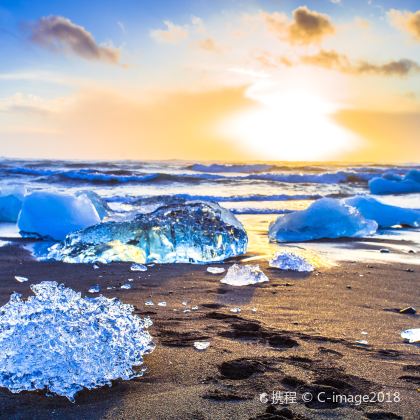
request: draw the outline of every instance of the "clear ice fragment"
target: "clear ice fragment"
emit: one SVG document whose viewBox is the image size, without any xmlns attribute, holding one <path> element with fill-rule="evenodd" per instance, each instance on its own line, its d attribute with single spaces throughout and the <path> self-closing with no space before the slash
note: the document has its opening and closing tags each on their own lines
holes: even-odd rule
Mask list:
<svg viewBox="0 0 420 420">
<path fill-rule="evenodd" d="M 291 252 L 278 252 L 269 263 L 270 267 L 277 268 L 282 270 L 286 270 L 302 272 L 311 272 L 315 269 L 306 259 L 298 255 Z"/>
<path fill-rule="evenodd" d="M 132 288 L 132 285 L 128 283 L 121 285 L 121 287 L 119 288 L 123 289 L 127 289 L 127 290 Z"/>
<path fill-rule="evenodd" d="M 132 264 L 130 268 L 131 271 L 139 271 L 143 272 L 148 270 L 147 266 L 146 266 L 142 264 Z"/>
<path fill-rule="evenodd" d="M 15 279 L 19 282 L 21 283 L 29 281 L 28 280 L 28 278 L 21 276 L 15 276 Z"/>
<path fill-rule="evenodd" d="M 221 283 L 223 283 L 234 286 L 242 286 L 256 284 L 269 281 L 268 277 L 262 272 L 258 265 L 244 265 L 234 264 L 229 268 L 225 277 L 220 280 Z"/>
<path fill-rule="evenodd" d="M 220 274 L 224 272 L 225 272 L 225 268 L 221 267 L 207 267 L 207 272 L 213 274 Z"/>
<path fill-rule="evenodd" d="M 415 328 L 417 329 L 408 329 L 401 332 L 401 337 L 406 340 L 410 343 L 416 343 L 420 342 L 420 328 Z"/>
<path fill-rule="evenodd" d="M 194 348 L 198 350 L 199 351 L 205 351 L 210 346 L 210 342 L 206 341 L 197 341 L 195 342 L 194 343 Z"/>
<path fill-rule="evenodd" d="M 49 281 L 30 286 L 34 295 L 24 299 L 17 293 L 12 294 L 8 303 L 0 308 L 0 386 L 7 388 L 14 393 L 25 391 L 45 390 L 49 394 L 64 396 L 73 402 L 76 393 L 85 388 L 91 389 L 109 385 L 116 379 L 129 380 L 142 374 L 139 368 L 143 363 L 143 356 L 153 350 L 152 338 L 146 329 L 152 324 L 149 318 L 142 319 L 133 314 L 134 308 L 115 299 L 109 299 L 103 296 L 82 298 L 81 293 Z"/>
<path fill-rule="evenodd" d="M 69 234 L 62 243 L 55 245 L 49 249 L 48 257 L 70 263 L 84 263 L 120 261 L 129 261 L 142 264 L 154 262 L 159 263 L 195 263 L 218 262 L 246 252 L 248 237 L 242 225 L 229 210 L 223 208 L 212 202 L 195 201 L 161 207 L 149 214 L 140 214 L 132 221 L 101 223 L 78 232 Z"/>
</svg>

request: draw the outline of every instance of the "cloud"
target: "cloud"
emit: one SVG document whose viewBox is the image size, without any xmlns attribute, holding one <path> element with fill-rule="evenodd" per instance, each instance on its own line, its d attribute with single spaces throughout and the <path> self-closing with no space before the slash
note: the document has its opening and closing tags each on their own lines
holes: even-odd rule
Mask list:
<svg viewBox="0 0 420 420">
<path fill-rule="evenodd" d="M 206 38 L 199 41 L 198 40 L 197 46 L 201 49 L 205 51 L 217 53 L 221 53 L 222 49 L 212 38 Z"/>
<path fill-rule="evenodd" d="M 58 51 L 62 51 L 69 52 L 89 60 L 96 60 L 118 65 L 119 57 L 119 50 L 111 47 L 98 45 L 91 33 L 86 30 L 85 28 L 74 23 L 69 19 L 59 16 L 48 16 L 40 19 L 31 26 L 31 40 L 38 45 Z"/>
<path fill-rule="evenodd" d="M 270 14 L 263 12 L 262 15 L 268 28 L 273 32 L 292 43 L 301 44 L 319 43 L 324 37 L 335 33 L 335 28 L 331 21 L 329 16 L 312 10 L 305 6 L 301 6 L 293 11 L 292 21 L 290 20 L 282 13 L 275 12 Z"/>
<path fill-rule="evenodd" d="M 387 14 L 390 21 L 393 25 L 401 30 L 405 31 L 411 34 L 416 40 L 420 41 L 420 10 L 414 12 L 395 10 L 397 9 L 390 9 Z"/>
<path fill-rule="evenodd" d="M 351 61 L 346 55 L 337 52 L 333 50 L 329 51 L 325 50 L 320 50 L 317 54 L 302 56 L 301 59 L 301 63 L 337 70 L 344 73 L 357 74 L 375 74 L 387 76 L 406 76 L 412 73 L 420 72 L 420 65 L 416 62 L 408 59 L 392 60 L 383 64 L 375 64 L 364 60 L 356 62 Z"/>
<path fill-rule="evenodd" d="M 158 29 L 150 31 L 150 36 L 156 41 L 160 43 L 176 44 L 184 40 L 188 37 L 189 33 L 188 29 L 184 26 L 177 25 L 167 19 L 164 23 L 167 29 Z"/>
</svg>

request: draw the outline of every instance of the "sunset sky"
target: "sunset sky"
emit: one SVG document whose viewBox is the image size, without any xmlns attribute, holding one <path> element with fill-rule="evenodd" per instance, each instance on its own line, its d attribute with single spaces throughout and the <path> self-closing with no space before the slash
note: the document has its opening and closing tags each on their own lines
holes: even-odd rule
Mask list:
<svg viewBox="0 0 420 420">
<path fill-rule="evenodd" d="M 225 160 L 230 161 L 250 160 L 420 162 L 420 2 L 416 0 L 310 0 L 306 1 L 266 0 L 124 0 L 118 1 L 0 0 L 0 156 L 32 158 Z"/>
</svg>

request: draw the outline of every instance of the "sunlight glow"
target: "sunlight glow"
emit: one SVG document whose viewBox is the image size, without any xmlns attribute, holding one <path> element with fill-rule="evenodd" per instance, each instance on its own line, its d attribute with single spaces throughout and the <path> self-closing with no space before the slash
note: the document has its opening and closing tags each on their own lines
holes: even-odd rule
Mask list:
<svg viewBox="0 0 420 420">
<path fill-rule="evenodd" d="M 325 160 L 337 158 L 353 150 L 360 145 L 360 140 L 334 122 L 331 116 L 338 109 L 335 104 L 307 90 L 294 90 L 272 91 L 252 89 L 248 92 L 248 96 L 259 103 L 257 107 L 232 116 L 223 122 L 220 128 L 224 135 L 238 143 L 242 147 L 256 154 L 256 158 L 275 160 L 290 160 L 294 161 L 317 160 Z"/>
</svg>

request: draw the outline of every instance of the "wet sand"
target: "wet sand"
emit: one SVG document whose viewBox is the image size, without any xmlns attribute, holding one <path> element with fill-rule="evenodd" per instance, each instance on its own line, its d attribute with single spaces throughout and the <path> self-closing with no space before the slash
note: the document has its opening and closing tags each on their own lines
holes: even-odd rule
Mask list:
<svg viewBox="0 0 420 420">
<path fill-rule="evenodd" d="M 29 295 L 29 284 L 45 280 L 55 280 L 84 293 L 92 284 L 100 284 L 105 296 L 116 297 L 135 306 L 137 315 L 150 316 L 154 323 L 150 331 L 157 346 L 154 352 L 144 358 L 148 370 L 143 377 L 128 382 L 116 381 L 112 387 L 80 392 L 74 404 L 60 397 L 48 398 L 41 393 L 12 394 L 4 389 L 0 391 L 0 417 L 10 419 L 76 418 L 81 419 L 254 419 L 416 419 L 419 411 L 420 365 L 420 347 L 403 342 L 399 334 L 403 329 L 420 327 L 419 316 L 398 314 L 400 308 L 418 305 L 420 294 L 418 265 L 348 262 L 307 275 L 283 272 L 269 268 L 265 262 L 257 261 L 269 277 L 271 282 L 255 286 L 236 287 L 220 284 L 221 275 L 206 274 L 206 266 L 188 265 L 165 265 L 150 267 L 147 272 L 132 272 L 128 263 L 114 263 L 95 270 L 91 265 L 36 262 L 24 248 L 12 245 L 0 247 L 0 304 L 6 303 L 12 290 Z M 319 393 L 328 398 L 334 394 L 375 396 L 370 393 L 399 393 L 400 402 L 370 402 L 359 405 L 335 402 L 302 402 L 302 396 L 309 392 L 315 396 Z M 288 404 L 271 404 L 273 391 L 291 392 Z M 194 349 L 193 342 L 199 340 L 211 341 L 210 348 L 201 352 Z M 134 278 L 131 290 L 117 289 L 130 278 Z M 19 283 L 14 279 L 15 275 L 29 277 L 29 283 Z M 144 301 L 152 299 L 156 306 L 146 308 Z M 198 305 L 198 310 L 184 313 L 185 309 Z M 167 307 L 157 307 L 158 301 L 167 301 Z M 260 402 L 260 395 L 266 393 L 268 402 Z M 241 312 L 236 314 L 229 311 L 240 306 Z M 358 344 L 357 340 L 368 340 L 368 345 Z M 118 286 L 115 290 L 106 290 L 106 286 Z M 229 263 L 212 265 L 228 267 Z"/>
</svg>

